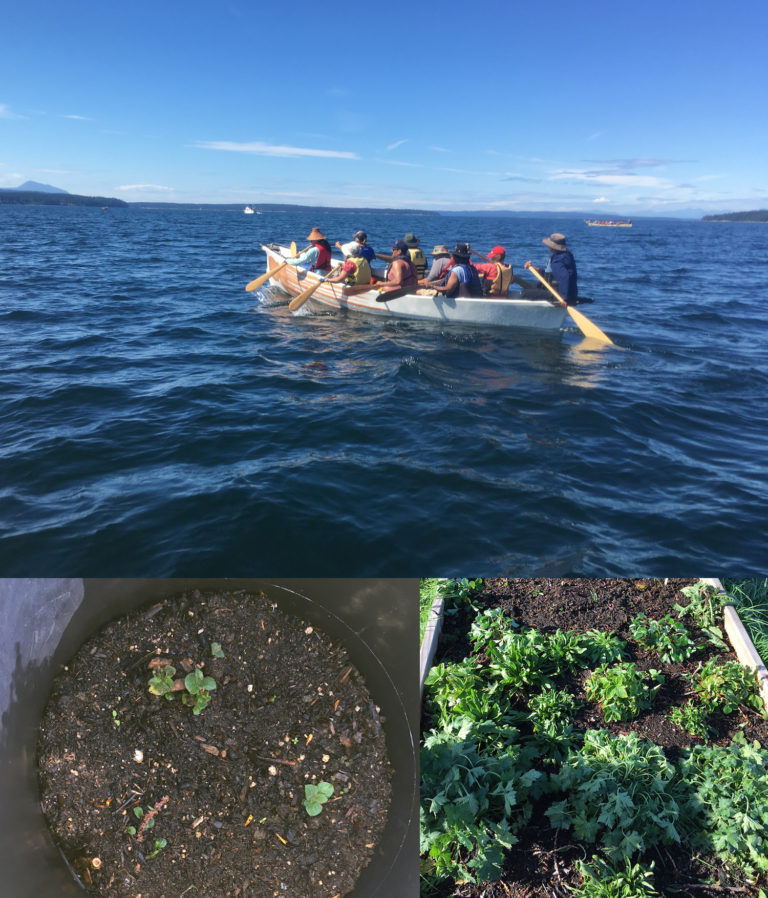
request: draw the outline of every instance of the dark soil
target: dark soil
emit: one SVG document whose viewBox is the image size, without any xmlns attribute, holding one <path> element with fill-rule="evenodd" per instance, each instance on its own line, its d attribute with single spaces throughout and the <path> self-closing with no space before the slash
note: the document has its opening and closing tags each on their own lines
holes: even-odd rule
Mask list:
<svg viewBox="0 0 768 898">
<path fill-rule="evenodd" d="M 588 671 L 564 684 L 582 704 L 574 725 L 579 730 L 602 728 L 616 734 L 633 731 L 663 747 L 668 759 L 675 762 L 682 749 L 701 741 L 674 725 L 666 716 L 671 708 L 690 699 L 690 683 L 684 676 L 714 654 L 727 661 L 736 658 L 709 645 L 683 664 L 663 664 L 655 653 L 645 651 L 630 640 L 629 623 L 640 612 L 656 619 L 673 612 L 674 603 L 689 604 L 679 590 L 696 580 L 562 579 L 487 579 L 473 601 L 483 608 L 504 608 L 522 625 L 545 631 L 598 629 L 613 632 L 628 642 L 628 659 L 643 669 L 655 668 L 664 672 L 665 680 L 653 706 L 631 722 L 605 723 L 599 706 L 586 700 L 584 686 Z M 503 882 L 455 886 L 445 885 L 440 898 L 522 898 L 564 896 L 581 881 L 574 868 L 575 859 L 585 859 L 582 848 L 568 842 L 569 832 L 552 829 L 543 814 L 546 805 L 534 809 L 530 823 L 518 834 L 519 841 L 509 853 Z M 656 888 L 665 895 L 716 898 L 729 894 L 756 896 L 759 890 L 743 882 L 734 882 L 714 857 L 692 858 L 686 848 L 664 848 L 643 859 L 655 862 Z M 715 729 L 707 743 L 727 745 L 740 729 L 748 740 L 756 740 L 768 748 L 768 721 L 747 707 L 731 715 L 715 714 L 708 721 Z M 467 611 L 446 618 L 434 663 L 460 660 L 472 653 L 467 633 L 475 612 Z M 707 639 L 686 617 L 683 622 L 697 642 Z M 421 722 L 423 731 L 432 728 L 432 719 L 426 709 Z M 719 879 L 720 885 L 708 887 L 701 882 Z"/>
<path fill-rule="evenodd" d="M 114 622 L 88 641 L 57 679 L 41 726 L 38 748 L 42 806 L 50 828 L 74 872 L 90 892 L 110 898 L 172 898 L 197 896 L 337 898 L 351 891 L 384 828 L 391 795 L 390 772 L 380 714 L 345 652 L 308 624 L 286 615 L 264 597 L 238 593 L 201 595 L 198 591 L 165 601 Z M 197 717 L 176 692 L 172 702 L 149 693 L 147 684 L 158 661 L 170 661 L 179 679 L 198 666 L 218 683 L 209 704 Z M 303 805 L 305 784 L 331 782 L 335 791 L 318 816 L 309 816 Z M 134 807 L 153 819 L 153 826 L 143 829 Z M 210 644 L 220 642 L 224 658 L 213 657 Z M 150 858 L 160 838 L 168 844 Z"/>
</svg>

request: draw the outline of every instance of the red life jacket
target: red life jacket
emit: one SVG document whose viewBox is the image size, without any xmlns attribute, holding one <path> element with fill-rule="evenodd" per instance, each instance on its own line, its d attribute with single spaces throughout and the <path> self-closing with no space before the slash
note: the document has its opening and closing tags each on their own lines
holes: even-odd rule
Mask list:
<svg viewBox="0 0 768 898">
<path fill-rule="evenodd" d="M 402 287 L 410 287 L 417 286 L 418 280 L 418 274 L 416 268 L 409 258 L 401 256 L 393 261 L 392 265 L 397 263 L 401 263 L 406 266 L 400 285 Z"/>
<path fill-rule="evenodd" d="M 318 250 L 318 256 L 312 267 L 312 270 L 321 270 L 328 271 L 331 267 L 331 259 L 332 257 L 330 249 L 318 244 L 315 244 Z"/>
</svg>

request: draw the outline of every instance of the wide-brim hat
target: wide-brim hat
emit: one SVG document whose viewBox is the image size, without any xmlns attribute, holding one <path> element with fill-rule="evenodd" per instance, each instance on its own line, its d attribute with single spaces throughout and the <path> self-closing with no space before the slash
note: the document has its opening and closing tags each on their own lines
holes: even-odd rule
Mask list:
<svg viewBox="0 0 768 898">
<path fill-rule="evenodd" d="M 455 259 L 456 257 L 469 258 L 470 256 L 470 248 L 469 244 L 465 243 L 456 243 L 452 253 Z"/>
<path fill-rule="evenodd" d="M 412 233 L 408 233 L 403 237 L 404 241 L 408 247 L 418 247 L 420 240 Z"/>
<path fill-rule="evenodd" d="M 306 239 L 311 242 L 313 241 L 317 241 L 326 239 L 324 234 L 317 228 L 314 226 L 310 233 Z"/>
<path fill-rule="evenodd" d="M 442 255 L 450 255 L 450 252 L 445 245 L 436 245 L 432 251 L 431 255 L 435 256 Z"/>
<path fill-rule="evenodd" d="M 563 234 L 557 233 L 553 233 L 547 238 L 543 238 L 542 242 L 549 248 L 557 252 L 567 252 L 566 238 Z"/>
</svg>

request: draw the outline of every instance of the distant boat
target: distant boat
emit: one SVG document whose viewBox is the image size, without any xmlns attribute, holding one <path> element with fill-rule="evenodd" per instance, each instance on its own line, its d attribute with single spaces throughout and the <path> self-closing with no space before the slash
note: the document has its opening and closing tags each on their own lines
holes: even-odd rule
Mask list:
<svg viewBox="0 0 768 898">
<path fill-rule="evenodd" d="M 585 222 L 588 226 L 597 227 L 632 227 L 632 223 L 630 219 L 625 220 L 627 221 L 615 220 L 585 220 Z"/>
<path fill-rule="evenodd" d="M 255 210 L 249 205 L 247 205 L 244 210 L 245 215 L 246 214 L 254 214 Z"/>
</svg>

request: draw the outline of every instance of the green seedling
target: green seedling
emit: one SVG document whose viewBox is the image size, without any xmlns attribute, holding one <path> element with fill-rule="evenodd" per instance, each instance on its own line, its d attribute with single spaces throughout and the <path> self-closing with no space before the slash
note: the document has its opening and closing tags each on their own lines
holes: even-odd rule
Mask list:
<svg viewBox="0 0 768 898">
<path fill-rule="evenodd" d="M 658 620 L 648 619 L 644 613 L 639 613 L 632 621 L 629 628 L 632 638 L 643 647 L 657 652 L 662 662 L 669 663 L 683 662 L 697 650 L 695 644 L 682 624 L 676 621 L 668 614 Z"/>
<path fill-rule="evenodd" d="M 144 817 L 145 812 L 141 806 L 136 806 L 131 810 L 136 818 L 141 821 Z M 153 828 L 154 824 L 154 817 L 150 817 L 143 828 L 147 830 Z M 126 828 L 125 832 L 131 835 L 136 835 L 138 829 L 132 825 Z"/>
<path fill-rule="evenodd" d="M 115 727 L 119 727 L 121 723 L 118 716 L 118 713 L 114 708 L 111 712 L 111 713 Z"/>
<path fill-rule="evenodd" d="M 182 700 L 185 705 L 192 706 L 194 715 L 199 715 L 204 708 L 208 705 L 211 699 L 210 693 L 218 687 L 213 677 L 205 676 L 200 668 L 195 668 L 194 672 L 191 673 L 186 676 L 184 682 L 188 694 L 183 695 Z"/>
<path fill-rule="evenodd" d="M 211 650 L 212 656 L 219 659 L 223 659 L 225 656 L 220 643 L 214 641 L 211 645 Z"/>
<path fill-rule="evenodd" d="M 722 608 L 732 600 L 727 596 L 718 592 L 715 587 L 700 580 L 694 585 L 682 588 L 681 592 L 689 601 L 689 605 L 674 604 L 679 619 L 689 615 L 707 635 L 711 642 L 724 651 L 728 651 L 728 646 L 724 639 L 722 630 L 718 627 L 722 619 Z"/>
<path fill-rule="evenodd" d="M 174 678 L 176 670 L 171 664 L 156 668 L 154 676 L 149 681 L 148 688 L 151 693 L 160 696 L 164 696 L 169 702 L 174 698 L 172 693 Z"/>
<path fill-rule="evenodd" d="M 634 864 L 628 859 L 624 859 L 623 865 L 612 865 L 595 856 L 591 866 L 579 860 L 576 861 L 576 866 L 583 879 L 582 884 L 576 892 L 576 898 L 649 898 L 660 895 L 655 888 L 653 872 L 654 863 L 652 860 L 647 868 L 638 863 Z"/>
<path fill-rule="evenodd" d="M 167 840 L 163 838 L 159 838 L 154 841 L 154 848 L 150 853 L 146 855 L 146 859 L 148 860 L 154 857 L 167 846 Z"/>
<path fill-rule="evenodd" d="M 309 816 L 316 816 L 321 813 L 323 804 L 331 797 L 334 791 L 333 784 L 322 781 L 317 784 L 305 784 L 305 797 L 303 804 Z"/>
<path fill-rule="evenodd" d="M 693 686 L 703 705 L 710 712 L 720 709 L 724 714 L 729 714 L 737 710 L 740 704 L 744 704 L 765 715 L 765 710 L 760 697 L 755 671 L 747 669 L 737 661 L 720 662 L 714 657 L 704 664 L 697 679 L 693 677 Z"/>
<path fill-rule="evenodd" d="M 586 693 L 588 698 L 599 703 L 606 722 L 630 720 L 638 716 L 641 711 L 652 706 L 656 694 L 664 680 L 663 675 L 657 670 L 641 671 L 632 663 L 624 662 L 610 667 L 604 664 L 595 670 L 586 684 Z"/>
<path fill-rule="evenodd" d="M 708 713 L 706 708 L 699 704 L 689 701 L 682 706 L 673 708 L 668 715 L 671 721 L 677 726 L 694 736 L 704 739 L 708 735 L 710 728 L 707 723 Z"/>
</svg>

